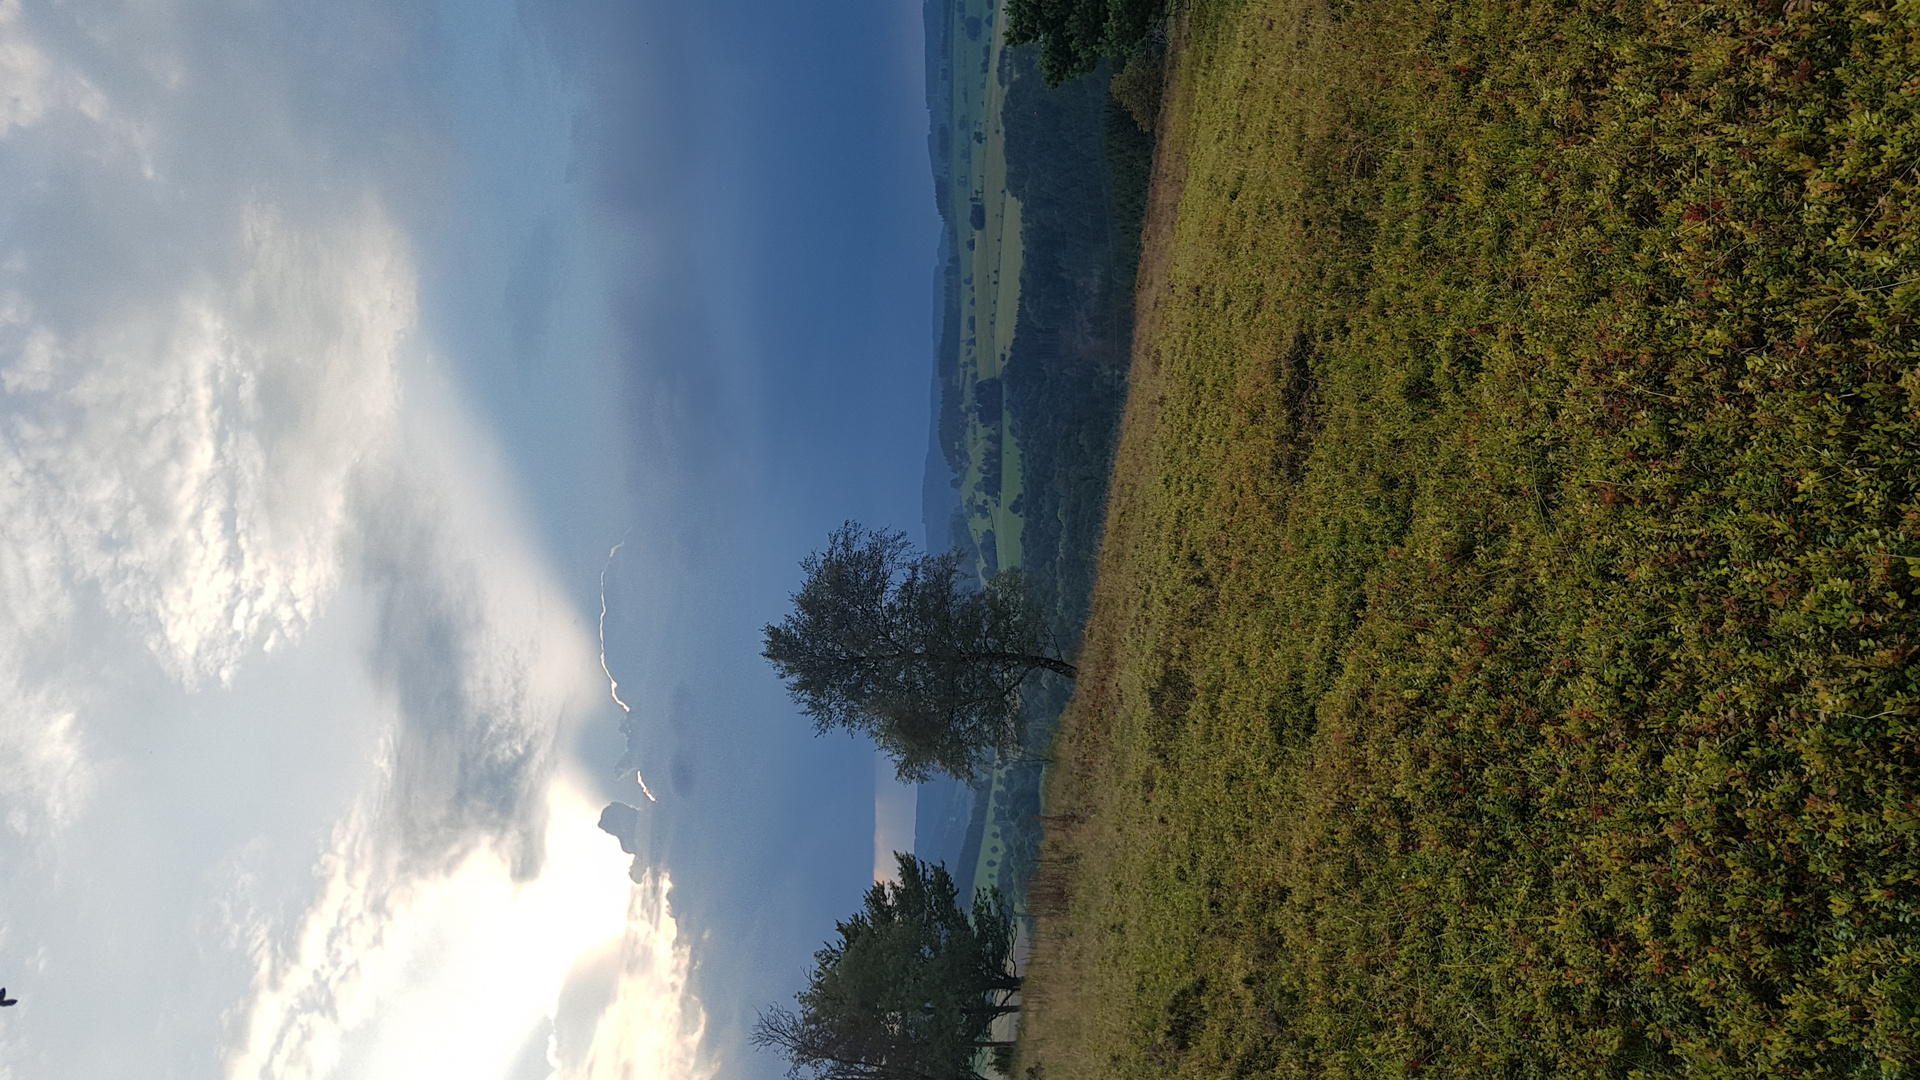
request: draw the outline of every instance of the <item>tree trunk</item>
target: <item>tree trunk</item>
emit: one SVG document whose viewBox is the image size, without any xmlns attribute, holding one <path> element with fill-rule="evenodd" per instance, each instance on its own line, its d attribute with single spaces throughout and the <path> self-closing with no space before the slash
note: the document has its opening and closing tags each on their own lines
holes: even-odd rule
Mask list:
<svg viewBox="0 0 1920 1080">
<path fill-rule="evenodd" d="M 1033 657 L 1032 659 L 1038 666 L 1071 679 L 1077 679 L 1077 667 L 1064 661 L 1048 657 Z"/>
<path fill-rule="evenodd" d="M 959 657 L 929 656 L 928 659 L 947 661 L 979 661 L 1029 664 L 1071 678 L 1077 678 L 1077 667 L 1063 660 L 1042 655 L 1002 652 L 967 653 Z"/>
</svg>

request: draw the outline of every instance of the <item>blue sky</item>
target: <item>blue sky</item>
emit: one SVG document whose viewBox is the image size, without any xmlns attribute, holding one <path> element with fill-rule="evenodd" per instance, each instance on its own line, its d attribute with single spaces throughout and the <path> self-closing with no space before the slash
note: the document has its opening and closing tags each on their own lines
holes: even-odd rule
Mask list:
<svg viewBox="0 0 1920 1080">
<path fill-rule="evenodd" d="M 854 910 L 873 870 L 876 784 L 871 746 L 811 735 L 758 655 L 759 627 L 780 616 L 802 559 L 843 519 L 917 527 L 927 422 L 934 242 L 918 3 L 552 2 L 0 2 L 0 703 L 0 980 L 22 1003 L 0 1016 L 0 1080 L 44 1076 L 769 1076 L 780 1066 L 743 1045 L 755 1009 L 790 996 L 834 920 Z M 606 660 L 642 727 L 643 771 L 660 802 L 609 776 L 623 748 L 596 638 L 606 572 Z M 646 806 L 646 849 L 634 867 L 593 820 L 611 797 Z"/>
</svg>

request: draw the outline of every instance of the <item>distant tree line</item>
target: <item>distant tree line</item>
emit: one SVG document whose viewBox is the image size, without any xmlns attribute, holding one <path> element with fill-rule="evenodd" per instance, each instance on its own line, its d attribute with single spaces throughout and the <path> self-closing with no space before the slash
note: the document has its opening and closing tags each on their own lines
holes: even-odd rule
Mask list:
<svg viewBox="0 0 1920 1080">
<path fill-rule="evenodd" d="M 1056 643 L 1075 637 L 1084 621 L 1131 341 L 1133 284 L 1153 146 L 1149 120 L 1157 103 L 1158 56 L 1152 37 L 1164 12 L 1164 0 L 1007 0 L 1009 44 L 1006 73 L 1010 92 L 1004 110 L 1009 191 L 1022 201 L 1024 261 L 1016 337 L 1003 377 L 975 382 L 970 419 L 959 387 L 961 231 L 952 228 L 942 245 L 939 444 L 956 473 L 968 468 L 967 420 L 992 430 L 1010 422 L 1020 436 L 1025 471 L 1024 554 L 1030 576 L 984 563 L 983 581 L 964 570 L 979 552 L 960 518 L 956 550 L 936 556 L 917 553 L 901 533 L 846 524 L 802 564 L 804 580 L 784 621 L 764 627 L 764 652 L 819 733 L 839 727 L 867 734 L 892 757 L 899 778 L 914 782 L 942 772 L 968 782 L 993 765 L 1028 759 L 1027 694 L 1040 691 L 1039 717 L 1063 698 L 1075 670 Z M 791 1080 L 976 1080 L 984 1056 L 1005 1070 L 1011 1045 L 992 1037 L 994 1020 L 1018 1010 L 1012 905 L 998 890 L 983 890 L 964 905 L 946 868 L 900 854 L 898 883 L 878 883 L 820 952 L 795 1003 L 762 1012 L 752 1042 L 784 1055 Z M 1009 769 L 1007 795 L 1037 813 L 1038 767 Z M 1125 93 L 1111 93 L 1108 58 L 1133 58 Z M 973 210 L 936 183 L 942 218 Z M 988 494 L 998 494 L 997 439 L 984 459 Z M 952 134 L 940 129 L 932 147 L 938 168 Z"/>
<path fill-rule="evenodd" d="M 1085 622 L 1105 515 L 1105 492 L 1126 391 L 1132 339 L 1134 286 L 1154 141 L 1108 93 L 1107 69 L 1056 88 L 1046 87 L 1034 48 L 1020 48 L 1010 54 L 1004 114 L 1009 193 L 1021 201 L 1023 248 L 1018 317 L 1010 356 L 1001 376 L 1004 410 L 1019 440 L 1024 474 L 1022 564 L 1059 640 L 1071 643 Z"/>
</svg>

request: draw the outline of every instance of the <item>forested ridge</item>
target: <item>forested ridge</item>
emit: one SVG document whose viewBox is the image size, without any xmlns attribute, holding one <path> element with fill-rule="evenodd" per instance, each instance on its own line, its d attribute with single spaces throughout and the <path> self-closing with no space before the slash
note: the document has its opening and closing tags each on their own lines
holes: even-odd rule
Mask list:
<svg viewBox="0 0 1920 1080">
<path fill-rule="evenodd" d="M 1023 520 L 1022 569 L 1045 611 L 1054 640 L 1071 655 L 1085 623 L 1132 343 L 1134 282 L 1153 140 L 1109 94 L 1110 72 L 1104 64 L 1082 77 L 1049 87 L 1035 46 L 1007 49 L 999 77 L 1007 88 L 1003 112 L 1008 192 L 1022 204 L 1022 262 L 1016 330 L 1004 372 L 973 384 L 969 418 L 958 361 L 962 336 L 958 242 L 949 241 L 943 278 L 944 312 L 936 371 L 941 384 L 937 439 L 955 478 L 965 474 L 969 463 L 964 435 L 968 421 L 1008 425 L 1022 450 L 1023 489 L 1015 508 Z M 998 818 L 1009 824 L 1006 885 L 1017 897 L 1033 867 L 1038 845 L 1040 761 L 1071 687 L 1055 680 L 1027 688 L 1030 743 L 1027 760 L 1004 775 Z M 952 524 L 950 543 L 980 558 L 967 561 L 995 569 L 995 559 L 975 549 L 961 510 Z M 950 198 L 941 206 L 953 238 L 968 235 L 967 204 Z M 998 446 L 987 445 L 982 491 L 999 496 Z"/>
<path fill-rule="evenodd" d="M 1024 568 L 1051 596 L 1057 633 L 1072 639 L 1084 624 L 1105 508 L 1105 494 L 1132 347 L 1134 282 L 1152 141 L 1108 95 L 1105 69 L 1057 87 L 1046 87 L 1033 48 L 1011 51 L 1010 89 L 1005 114 L 1010 191 L 1022 202 L 1026 256 L 1021 278 L 1019 319 L 1004 383 L 1006 407 L 1026 460 Z"/>
<path fill-rule="evenodd" d="M 1073 638 L 1084 620 L 1104 506 L 1104 492 L 1124 394 L 1132 331 L 1133 289 L 1152 140 L 1108 94 L 1105 68 L 1057 87 L 1047 87 L 1038 67 L 1038 49 L 1027 47 L 1007 51 L 1006 149 L 1009 191 L 1022 203 L 1024 261 L 1012 356 L 1002 376 L 975 384 L 974 414 L 988 424 L 1005 418 L 1021 443 L 1026 475 L 1021 513 L 1027 528 L 1023 566 L 1053 607 L 1056 631 Z M 956 477 L 966 469 L 960 379 L 956 363 L 961 335 L 957 255 L 944 273 L 946 304 L 936 370 L 941 383 L 939 442 Z M 966 544 L 964 530 L 955 528 L 955 543 Z"/>
</svg>

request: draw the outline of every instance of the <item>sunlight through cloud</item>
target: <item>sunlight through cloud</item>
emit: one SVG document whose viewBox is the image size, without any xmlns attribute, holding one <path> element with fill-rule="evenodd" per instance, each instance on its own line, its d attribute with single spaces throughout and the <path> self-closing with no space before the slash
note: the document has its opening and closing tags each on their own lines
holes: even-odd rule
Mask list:
<svg viewBox="0 0 1920 1080">
<path fill-rule="evenodd" d="M 447 874 L 425 879 L 393 880 L 365 816 L 343 823 L 321 868 L 325 885 L 286 954 L 274 950 L 261 929 L 255 938 L 260 967 L 253 999 L 244 1013 L 245 1043 L 227 1059 L 229 1080 L 313 1080 L 342 1076 L 499 1076 L 530 1033 L 555 1022 L 570 971 L 594 956 L 610 957 L 618 977 L 598 1016 L 571 1018 L 575 1027 L 591 1022 L 592 1040 L 573 1054 L 549 1040 L 548 1062 L 557 1080 L 695 1079 L 712 1075 L 699 1058 L 705 1013 L 690 991 L 691 955 L 668 905 L 671 882 L 663 871 L 629 882 L 622 853 L 592 826 L 597 811 L 572 782 L 559 778 L 548 788 L 547 861 L 536 878 L 515 883 L 509 858 L 491 846 L 476 850 Z"/>
</svg>

